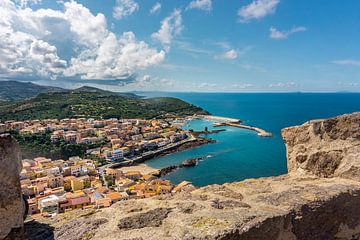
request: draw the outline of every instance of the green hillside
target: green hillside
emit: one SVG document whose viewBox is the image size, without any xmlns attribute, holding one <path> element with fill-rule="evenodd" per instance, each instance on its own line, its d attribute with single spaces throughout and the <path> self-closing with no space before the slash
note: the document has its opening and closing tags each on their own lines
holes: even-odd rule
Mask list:
<svg viewBox="0 0 360 240">
<path fill-rule="evenodd" d="M 207 112 L 200 108 L 176 98 L 160 98 L 144 99 L 128 96 L 112 95 L 107 92 L 97 91 L 73 91 L 61 92 L 41 93 L 36 97 L 31 99 L 15 102 L 0 103 L 0 121 L 11 120 L 18 120 L 39 119 L 56 118 L 60 119 L 64 118 L 81 117 L 102 119 L 113 118 L 145 118 L 143 119 L 159 118 L 167 116 L 181 116 L 192 115 L 196 113 L 203 114 Z"/>
</svg>

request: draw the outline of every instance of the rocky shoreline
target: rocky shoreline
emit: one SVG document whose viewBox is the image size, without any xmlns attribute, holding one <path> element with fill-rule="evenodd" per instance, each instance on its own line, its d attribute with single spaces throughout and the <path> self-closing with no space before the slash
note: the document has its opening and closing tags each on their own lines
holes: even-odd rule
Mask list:
<svg viewBox="0 0 360 240">
<path fill-rule="evenodd" d="M 171 173 L 181 168 L 192 167 L 196 166 L 198 163 L 200 161 L 206 158 L 207 157 L 199 157 L 197 158 L 192 158 L 184 160 L 181 164 L 177 165 L 173 165 L 163 168 L 159 170 L 158 174 L 155 176 L 162 177 Z"/>
<path fill-rule="evenodd" d="M 174 153 L 184 151 L 188 149 L 194 148 L 197 147 L 211 143 L 216 143 L 216 140 L 209 138 L 196 137 L 196 141 L 194 141 L 185 143 L 175 148 L 162 152 L 158 154 L 154 155 L 154 157 L 160 157 L 168 155 Z"/>
</svg>

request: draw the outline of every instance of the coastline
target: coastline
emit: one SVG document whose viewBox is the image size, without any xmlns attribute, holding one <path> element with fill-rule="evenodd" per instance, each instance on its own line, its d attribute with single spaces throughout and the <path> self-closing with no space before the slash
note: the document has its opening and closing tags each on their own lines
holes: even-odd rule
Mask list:
<svg viewBox="0 0 360 240">
<path fill-rule="evenodd" d="M 155 152 L 151 154 L 147 154 L 146 156 L 140 157 L 134 160 L 130 160 L 122 162 L 116 163 L 110 165 L 106 165 L 102 166 L 102 168 L 106 168 L 107 167 L 116 169 L 124 167 L 137 166 L 141 164 L 143 164 L 148 160 L 158 157 L 166 156 L 167 155 L 178 152 L 185 151 L 185 150 L 197 147 L 211 143 L 215 143 L 217 141 L 210 138 L 196 137 L 191 136 L 191 139 L 187 139 L 187 141 L 179 143 L 178 145 L 168 148 L 164 150 Z"/>
</svg>

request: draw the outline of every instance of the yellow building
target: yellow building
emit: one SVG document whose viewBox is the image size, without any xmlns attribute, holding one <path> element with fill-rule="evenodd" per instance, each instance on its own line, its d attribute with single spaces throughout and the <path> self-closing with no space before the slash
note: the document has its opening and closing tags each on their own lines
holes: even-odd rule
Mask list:
<svg viewBox="0 0 360 240">
<path fill-rule="evenodd" d="M 71 184 L 71 180 L 76 179 L 76 177 L 72 176 L 66 176 L 68 177 L 64 177 L 64 180 L 63 185 L 65 190 L 67 191 L 71 191 L 72 189 Z"/>
<path fill-rule="evenodd" d="M 71 182 L 71 189 L 73 192 L 84 189 L 84 183 L 83 181 L 76 178 L 74 179 L 72 179 Z"/>
</svg>

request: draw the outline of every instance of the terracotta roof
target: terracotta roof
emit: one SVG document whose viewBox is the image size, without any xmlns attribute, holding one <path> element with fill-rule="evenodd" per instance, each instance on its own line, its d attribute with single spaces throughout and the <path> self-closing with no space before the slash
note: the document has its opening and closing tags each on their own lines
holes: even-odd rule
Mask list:
<svg viewBox="0 0 360 240">
<path fill-rule="evenodd" d="M 119 200 L 123 197 L 122 196 L 119 192 L 112 192 L 108 194 L 106 194 L 106 197 L 110 198 L 112 201 L 115 200 Z"/>
</svg>

